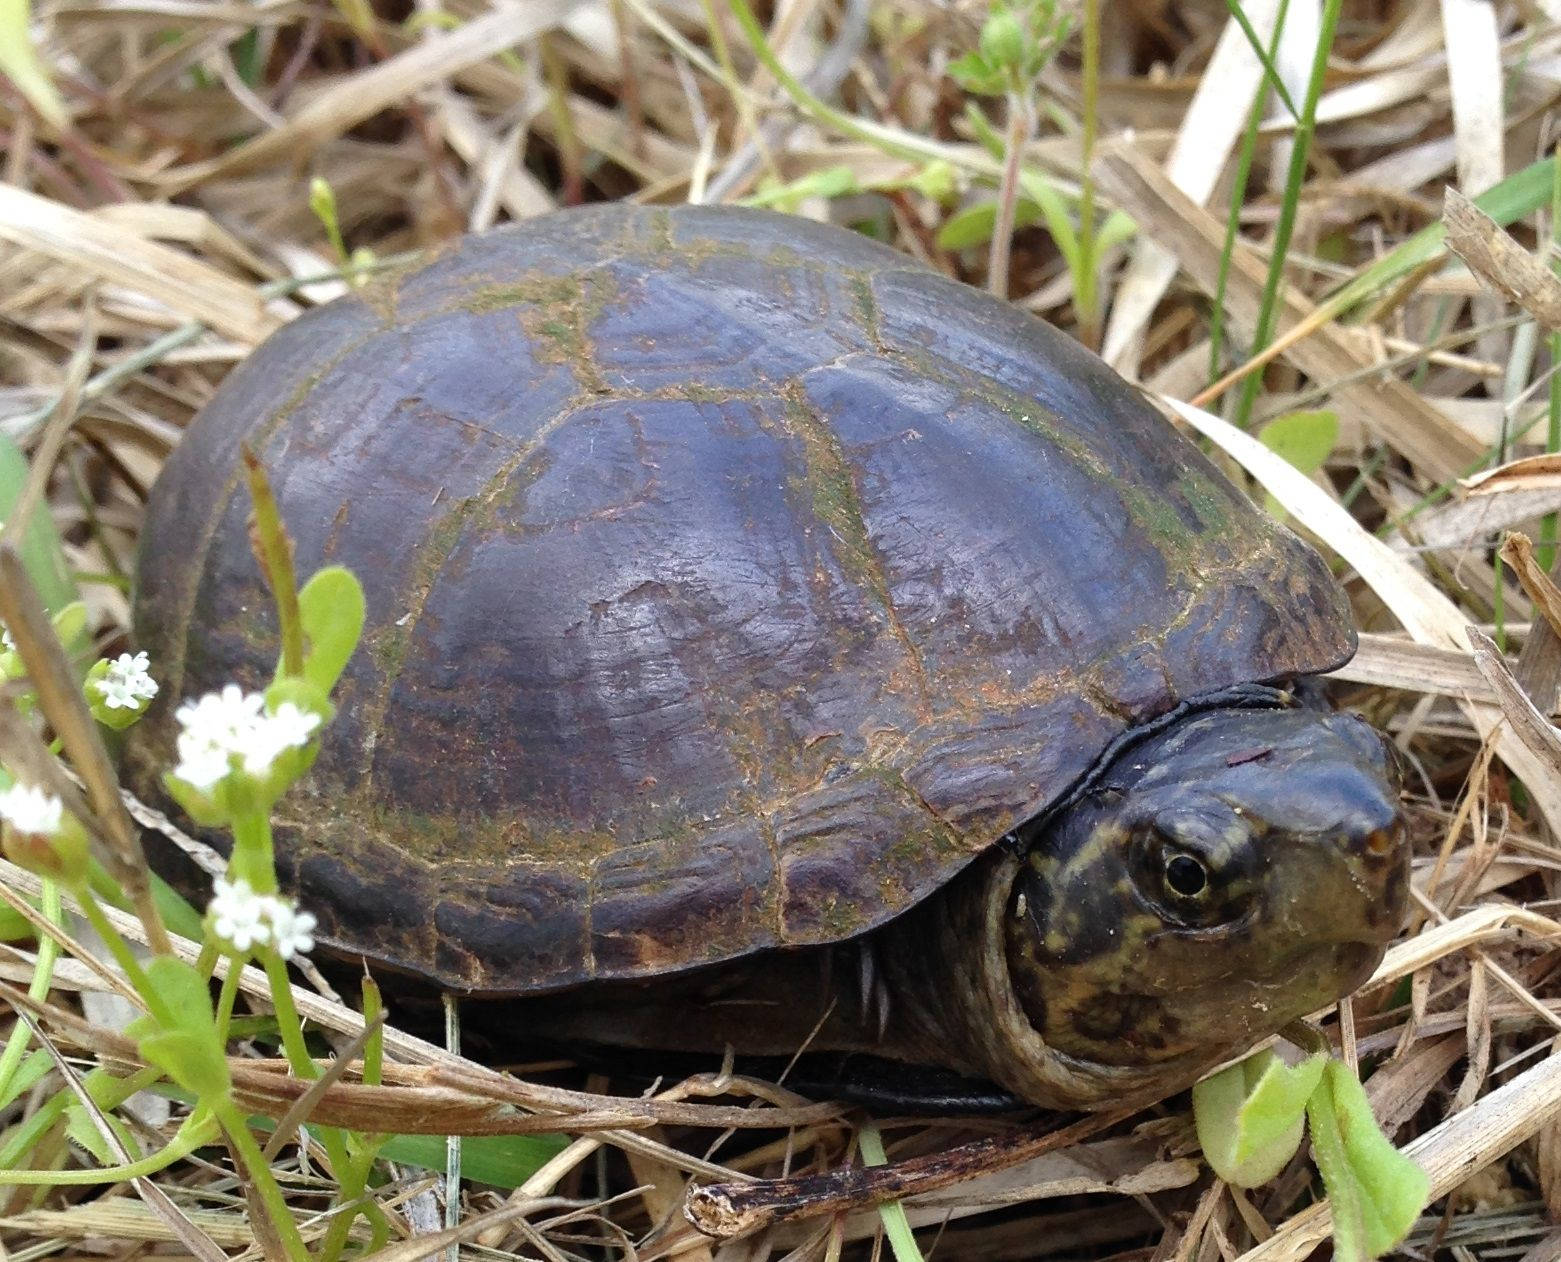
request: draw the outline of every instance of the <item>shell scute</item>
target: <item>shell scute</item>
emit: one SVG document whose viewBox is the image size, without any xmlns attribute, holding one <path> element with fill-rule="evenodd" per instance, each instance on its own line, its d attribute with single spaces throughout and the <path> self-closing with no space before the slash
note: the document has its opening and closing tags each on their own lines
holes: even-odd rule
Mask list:
<svg viewBox="0 0 1561 1262">
<path fill-rule="evenodd" d="M 541 990 L 570 984 L 591 975 L 588 879 L 582 873 L 549 862 L 511 863 L 496 871 L 487 866 L 461 881 L 458 867 L 455 880 L 445 882 L 431 913 L 432 961 L 438 975 L 475 992 L 489 989 L 490 979 L 523 970 L 532 981 L 529 988 Z"/>
<path fill-rule="evenodd" d="M 986 707 L 976 702 L 919 732 L 917 748 L 903 775 L 907 785 L 960 836 L 984 845 L 1001 836 L 1089 768 L 1100 751 L 1121 729 L 1121 721 L 1102 713 L 1075 692 L 1081 681 L 1071 679 L 1053 696 L 1039 702 L 1007 702 Z"/>
<path fill-rule="evenodd" d="M 589 327 L 592 361 L 607 389 L 631 393 L 703 389 L 735 391 L 774 388 L 821 362 L 870 344 L 869 331 L 858 323 L 847 292 L 843 293 L 838 279 L 810 263 L 775 264 L 749 255 L 724 253 L 692 260 L 677 269 L 648 268 L 643 257 L 630 256 L 607 263 L 602 270 L 612 278 L 619 298 L 598 311 Z M 677 321 L 668 321 L 667 311 L 678 311 Z M 812 319 L 797 318 L 805 310 Z"/>
<path fill-rule="evenodd" d="M 591 899 L 592 952 L 596 969 L 607 976 L 643 974 L 679 967 L 690 961 L 725 958 L 727 941 L 740 940 L 763 944 L 779 943 L 774 856 L 761 819 L 750 817 L 708 829 L 672 847 L 655 842 L 624 848 L 605 856 L 594 866 Z"/>
<path fill-rule="evenodd" d="M 896 772 L 871 767 L 801 794 L 775 811 L 772 830 L 779 860 L 783 941 L 795 945 L 834 941 L 870 929 L 876 920 L 875 909 L 883 904 L 908 905 L 942 883 L 933 874 L 946 863 L 958 867 L 985 846 L 969 846 L 914 797 Z"/>
</svg>

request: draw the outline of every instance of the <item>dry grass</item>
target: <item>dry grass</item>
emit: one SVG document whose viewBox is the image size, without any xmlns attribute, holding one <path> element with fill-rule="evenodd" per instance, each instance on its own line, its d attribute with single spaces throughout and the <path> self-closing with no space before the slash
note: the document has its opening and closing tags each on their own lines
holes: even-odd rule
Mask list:
<svg viewBox="0 0 1561 1262">
<path fill-rule="evenodd" d="M 1284 191 L 1295 120 L 1270 99 L 1244 191 L 1233 173 L 1263 69 L 1215 0 L 1126 0 L 1106 5 L 1092 170 L 1101 206 L 1127 211 L 1140 231 L 1104 258 L 1102 349 L 1119 369 L 1169 398 L 1224 408 L 1243 387 L 1210 382 L 1241 363 L 1263 313 L 1275 229 L 1289 221 L 1272 360 L 1255 371 L 1257 421 L 1302 407 L 1338 409 L 1341 438 L 1318 477 L 1306 477 L 1225 421 L 1182 403 L 1174 410 L 1337 559 L 1364 632 L 1361 656 L 1340 674 L 1340 694 L 1394 735 L 1411 762 L 1417 842 L 1415 923 L 1370 984 L 1326 1024 L 1349 1058 L 1373 1058 L 1369 1090 L 1382 1122 L 1431 1172 L 1438 1199 L 1405 1248 L 1415 1256 L 1561 1257 L 1561 996 L 1554 984 L 1561 806 L 1557 600 L 1519 553 L 1497 567 L 1501 531 L 1553 538 L 1542 518 L 1561 509 L 1561 462 L 1545 456 L 1556 389 L 1551 172 L 1512 177 L 1552 153 L 1561 62 L 1561 7 L 1552 0 L 1361 0 L 1345 5 L 1302 179 Z M 929 0 L 788 0 L 761 14 L 780 59 L 834 109 L 806 113 L 776 84 L 720 0 L 417 0 L 410 9 L 300 0 L 40 0 L 33 31 L 70 117 L 57 131 L 0 87 L 0 428 L 50 470 L 47 490 L 105 650 L 126 639 L 126 582 L 146 488 L 182 429 L 229 368 L 273 328 L 344 290 L 330 239 L 308 207 L 311 176 L 330 181 L 346 245 L 383 258 L 579 199 L 733 200 L 788 184 L 798 213 L 866 224 L 938 269 L 996 289 L 1064 327 L 1079 327 L 1076 279 L 1043 229 L 1021 228 L 1001 276 L 988 276 L 985 249 L 943 250 L 936 232 L 964 204 L 993 197 L 1003 164 L 972 136 L 945 66 L 973 46 L 985 6 Z M 391 1031 L 384 1087 L 343 1076 L 306 1094 L 318 1117 L 414 1133 L 564 1131 L 574 1142 L 503 1194 L 468 1181 L 454 1235 L 443 1232 L 439 1179 L 412 1165 L 391 1165 L 379 1194 L 401 1238 L 383 1257 L 420 1257 L 460 1236 L 468 1256 L 710 1258 L 880 1256 L 882 1221 L 874 1210 L 789 1224 L 719 1247 L 694 1235 L 678 1212 L 688 1181 L 824 1169 L 848 1159 L 853 1120 L 770 1091 L 761 1138 L 712 1139 L 757 1116 L 740 1096 L 700 1102 L 721 1084 L 697 1079 L 649 1100 L 532 1085 Z M 1300 1165 L 1250 1196 L 1210 1183 L 1179 1108 L 1165 1107 L 1074 1148 L 912 1200 L 906 1208 L 930 1257 L 1300 1258 L 1327 1234 Z M 147 1184 L 3 1196 L 0 1239 L 10 1256 L 216 1257 L 258 1251 L 226 1156 L 213 1148 Z M 120 983 L 85 947 L 40 1008 L 18 997 L 32 972 L 26 943 L 0 951 L 0 977 L 18 1010 L 40 1015 L 60 1058 L 45 1087 L 74 1065 L 132 1063 L 135 1047 L 82 1005 Z M 1081 181 L 1084 98 L 1075 39 L 1044 77 L 1025 161 L 1071 200 Z M 246 1108 L 295 1121 L 302 1086 L 252 1048 L 234 1064 Z M 1295 101 L 1303 95 L 1322 3 L 1291 0 L 1276 62 Z M 318 1154 L 284 1143 L 275 1157 L 307 1240 L 321 1235 Z M 1458 207 L 1446 247 L 1436 234 L 1446 185 L 1472 197 L 1492 189 L 1512 236 Z M 955 1122 L 894 1128 L 891 1159 L 947 1147 L 977 1132 Z M 299 1007 L 349 1051 L 362 1020 L 301 987 Z M 904 183 L 944 163 L 956 195 L 941 205 Z M 845 171 L 859 190 L 827 202 L 807 180 Z M 179 1105 L 143 1114 L 142 1140 L 172 1133 Z M 1244 11 L 1267 40 L 1278 0 L 1250 0 Z M 33 877 L 6 866 L 7 902 L 38 891 Z M 44 1097 L 40 1088 L 0 1122 L 24 1125 Z M 1241 233 L 1227 256 L 1224 224 L 1234 199 Z M 1216 306 L 1231 344 L 1210 352 Z M 242 988 L 262 1003 L 265 978 L 251 969 Z M 57 1136 L 41 1152 L 75 1164 Z"/>
</svg>

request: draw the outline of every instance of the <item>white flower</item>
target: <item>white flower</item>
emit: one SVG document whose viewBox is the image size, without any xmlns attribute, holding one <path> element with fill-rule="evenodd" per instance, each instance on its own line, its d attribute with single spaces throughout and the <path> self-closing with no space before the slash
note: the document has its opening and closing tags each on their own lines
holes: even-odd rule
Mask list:
<svg viewBox="0 0 1561 1262">
<path fill-rule="evenodd" d="M 208 909 L 216 935 L 242 954 L 257 946 L 272 945 L 283 960 L 309 952 L 314 946 L 313 932 L 317 923 L 315 915 L 297 909 L 296 905 L 278 895 L 257 895 L 247 881 L 218 878 L 214 884 L 214 894 Z"/>
<path fill-rule="evenodd" d="M 104 705 L 110 709 L 121 708 L 137 711 L 158 694 L 159 686 L 149 672 L 148 654 L 142 650 L 133 656 L 127 653 L 121 654 L 116 660 L 109 663 L 103 677 L 93 682 Z"/>
<path fill-rule="evenodd" d="M 214 884 L 214 895 L 208 910 L 212 918 L 215 934 L 241 952 L 247 952 L 251 947 L 263 944 L 270 939 L 271 929 L 269 921 L 270 905 L 274 900 L 255 894 L 247 881 L 240 879 L 231 882 L 219 877 Z"/>
<path fill-rule="evenodd" d="M 299 910 L 294 906 L 280 899 L 273 899 L 271 910 L 271 930 L 275 948 L 282 959 L 288 960 L 312 950 L 314 943 L 313 932 L 317 924 L 317 918 L 311 913 Z"/>
<path fill-rule="evenodd" d="M 15 652 L 17 647 L 11 633 L 0 623 L 0 651 L 11 652 Z"/>
<path fill-rule="evenodd" d="M 210 790 L 232 770 L 236 758 L 245 773 L 263 777 L 282 752 L 305 745 L 320 723 L 320 716 L 283 701 L 274 715 L 265 712 L 263 695 L 243 692 L 236 684 L 229 684 L 221 691 L 182 705 L 175 715 L 182 729 L 177 742 L 179 761 L 172 774 L 200 790 Z"/>
<path fill-rule="evenodd" d="M 0 794 L 0 817 L 19 833 L 33 835 L 53 836 L 60 831 L 63 817 L 63 806 L 60 798 L 39 788 L 17 783 Z"/>
<path fill-rule="evenodd" d="M 301 709 L 292 702 L 284 700 L 273 714 L 263 714 L 250 733 L 248 745 L 243 754 L 244 769 L 252 774 L 261 775 L 267 771 L 278 756 L 286 750 L 304 746 L 320 723 L 319 715 Z"/>
</svg>

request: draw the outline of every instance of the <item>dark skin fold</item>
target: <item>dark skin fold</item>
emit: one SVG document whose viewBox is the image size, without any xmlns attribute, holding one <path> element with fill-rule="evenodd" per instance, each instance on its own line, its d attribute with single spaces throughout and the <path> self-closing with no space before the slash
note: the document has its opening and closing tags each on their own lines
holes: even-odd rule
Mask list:
<svg viewBox="0 0 1561 1262">
<path fill-rule="evenodd" d="M 595 1042 L 692 1049 L 729 1044 L 740 1052 L 784 1054 L 797 1049 L 863 1051 L 988 1079 L 1036 1105 L 1087 1108 L 1168 1094 L 1292 1020 L 1329 1004 L 1366 978 L 1401 925 L 1407 900 L 1409 852 L 1399 808 L 1397 766 L 1380 736 L 1353 716 L 1295 709 L 1220 709 L 1189 716 L 1120 753 L 1082 796 L 1026 839 L 1023 856 L 996 851 L 936 897 L 866 939 L 830 953 L 773 953 L 733 967 L 650 984 L 594 989 L 528 1002 L 532 1026 Z"/>
</svg>

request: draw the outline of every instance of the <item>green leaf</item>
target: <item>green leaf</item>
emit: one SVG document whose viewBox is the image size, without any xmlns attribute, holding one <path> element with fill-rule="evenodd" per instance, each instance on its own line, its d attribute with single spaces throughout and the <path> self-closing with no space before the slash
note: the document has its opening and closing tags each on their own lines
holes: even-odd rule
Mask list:
<svg viewBox="0 0 1561 1262">
<path fill-rule="evenodd" d="M 12 942 L 30 939 L 35 933 L 32 924 L 24 915 L 8 906 L 0 907 L 0 942 Z M 0 1107 L 4 1102 L 0 1100 Z M 0 784 L 0 788 L 6 787 Z"/>
<path fill-rule="evenodd" d="M 1195 1085 L 1193 1092 L 1195 1124 L 1200 1143 L 1211 1168 L 1226 1182 L 1243 1187 L 1255 1187 L 1273 1178 L 1297 1150 L 1303 1133 L 1306 1104 L 1322 1077 L 1328 1057 L 1319 1052 L 1293 1067 L 1287 1065 L 1270 1050 L 1263 1050 Z"/>
<path fill-rule="evenodd" d="M 78 598 L 58 533 L 46 507 L 39 505 L 22 532 L 18 545 L 23 563 L 46 608 L 52 613 L 58 613 Z M 0 434 L 0 524 L 8 519 L 28 479 L 29 465 L 21 450 L 5 434 Z M 0 46 L 8 40 L 5 31 L 0 27 Z M 0 11 L 10 1 L 0 0 Z"/>
<path fill-rule="evenodd" d="M 113 1149 L 93 1118 L 78 1099 L 66 1107 L 66 1134 L 69 1139 L 91 1155 L 100 1166 L 116 1166 L 124 1159 Z M 139 1160 L 143 1156 L 141 1146 L 128 1126 L 112 1114 L 105 1112 L 103 1116 L 132 1161 Z"/>
<path fill-rule="evenodd" d="M 362 586 L 351 571 L 339 566 L 330 566 L 317 571 L 298 594 L 300 618 L 307 646 L 302 676 L 326 695 L 333 688 L 357 646 L 364 622 L 365 604 Z"/>
<path fill-rule="evenodd" d="M 0 1108 L 8 1108 L 16 1099 L 29 1090 L 53 1068 L 53 1059 L 45 1049 L 38 1048 L 28 1054 L 0 1095 Z"/>
<path fill-rule="evenodd" d="M 1138 231 L 1136 222 L 1120 210 L 1114 210 L 1106 217 L 1096 234 L 1096 251 L 1102 253 L 1132 238 Z"/>
<path fill-rule="evenodd" d="M 569 1144 L 568 1137 L 551 1135 L 518 1135 L 514 1136 L 467 1136 L 462 1139 L 461 1167 L 463 1178 L 507 1190 L 518 1188 Z M 443 1173 L 446 1166 L 446 1140 L 443 1136 L 399 1135 L 387 1140 L 379 1152 L 383 1158 Z"/>
<path fill-rule="evenodd" d="M 931 200 L 941 204 L 950 204 L 959 194 L 958 174 L 952 164 L 944 161 L 935 161 L 923 164 L 911 178 L 905 182 L 908 186 Z"/>
<path fill-rule="evenodd" d="M 977 142 L 994 158 L 1001 160 L 1004 155 L 1005 141 L 1001 132 L 987 117 L 985 113 L 976 102 L 966 101 L 965 117 Z"/>
<path fill-rule="evenodd" d="M 1078 231 L 1074 224 L 1068 205 L 1050 180 L 1037 171 L 1020 171 L 1020 184 L 1025 194 L 1039 205 L 1054 243 L 1062 254 L 1071 274 L 1076 278 L 1082 274 L 1083 260 Z"/>
<path fill-rule="evenodd" d="M 775 208 L 786 213 L 796 213 L 803 201 L 815 197 L 831 200 L 861 192 L 861 186 L 853 169 L 845 165 L 838 165 L 809 173 L 791 182 L 773 182 L 743 201 L 746 205 Z"/>
<path fill-rule="evenodd" d="M 1007 78 L 1001 67 L 991 65 L 979 52 L 972 51 L 948 65 L 947 72 L 961 88 L 978 95 L 991 96 L 1002 95 L 1007 83 Z"/>
<path fill-rule="evenodd" d="M 204 934 L 202 916 L 186 898 L 155 873 L 150 874 L 152 896 L 166 926 L 173 932 L 193 940 L 200 940 Z"/>
<path fill-rule="evenodd" d="M 1314 1153 L 1333 1210 L 1335 1258 L 1343 1262 L 1364 1262 L 1388 1252 L 1405 1237 L 1428 1201 L 1430 1181 L 1424 1172 L 1395 1148 L 1378 1126 L 1361 1083 L 1345 1064 L 1330 1061 L 1308 1105 Z"/>
<path fill-rule="evenodd" d="M 137 1018 L 127 1026 L 127 1033 L 136 1038 L 143 1058 L 180 1085 L 206 1100 L 225 1097 L 231 1087 L 225 1055 L 218 1033 L 206 978 L 191 964 L 172 956 L 156 956 L 145 965 L 148 983 L 170 1015 L 172 1025 L 163 1025 L 151 1013 Z"/>
<path fill-rule="evenodd" d="M 990 241 L 996 225 L 997 205 L 996 201 L 984 201 L 969 206 L 949 217 L 937 234 L 937 243 L 941 249 L 956 250 L 982 245 Z M 1039 221 L 1042 212 L 1036 202 L 1022 197 L 1016 201 L 1014 224 L 1016 228 L 1028 226 Z"/>
<path fill-rule="evenodd" d="M 37 113 L 57 128 L 65 129 L 70 121 L 64 103 L 34 48 L 29 27 L 30 13 L 30 0 L 0 0 L 0 70 L 22 94 Z"/>
<path fill-rule="evenodd" d="M 155 873 L 150 873 L 150 879 L 153 899 L 167 928 L 180 936 L 199 941 L 204 935 L 202 914 L 181 894 Z M 124 911 L 133 912 L 133 905 L 115 878 L 97 861 L 93 860 L 90 866 L 89 888 L 101 899 Z"/>
<path fill-rule="evenodd" d="M 1263 426 L 1258 436 L 1262 443 L 1306 475 L 1311 476 L 1320 470 L 1337 444 L 1339 428 L 1338 413 L 1328 410 L 1299 411 L 1278 416 Z M 1265 509 L 1272 516 L 1283 520 L 1286 511 L 1272 495 L 1265 495 Z"/>
<path fill-rule="evenodd" d="M 339 262 L 345 264 L 350 260 L 339 225 L 338 209 L 333 189 L 327 180 L 318 175 L 311 180 L 309 194 L 309 208 L 322 225 Z"/>
</svg>

